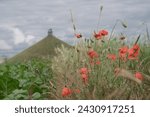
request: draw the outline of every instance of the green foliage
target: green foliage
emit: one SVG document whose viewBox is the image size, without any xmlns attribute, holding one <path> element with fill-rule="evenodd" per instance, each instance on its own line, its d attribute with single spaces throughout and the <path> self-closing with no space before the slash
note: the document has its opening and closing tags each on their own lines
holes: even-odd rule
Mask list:
<svg viewBox="0 0 150 117">
<path fill-rule="evenodd" d="M 14 90 L 18 88 L 19 88 L 19 81 L 15 79 L 10 78 L 5 75 L 1 78 L 0 79 L 0 85 L 1 83 L 0 88 L 0 97 L 1 99 L 5 97 L 7 97 L 7 95 L 8 95 Z"/>
<path fill-rule="evenodd" d="M 22 63 L 10 64 L 5 64 L 0 66 L 0 99 L 48 99 L 49 86 L 49 82 L 52 78 L 53 77 L 51 67 L 51 62 L 45 59 L 34 59 L 27 62 Z"/>
</svg>

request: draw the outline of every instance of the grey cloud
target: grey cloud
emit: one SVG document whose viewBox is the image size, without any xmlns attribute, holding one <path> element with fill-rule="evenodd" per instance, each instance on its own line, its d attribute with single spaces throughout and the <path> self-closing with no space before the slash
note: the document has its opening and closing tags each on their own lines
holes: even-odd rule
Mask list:
<svg viewBox="0 0 150 117">
<path fill-rule="evenodd" d="M 54 33 L 57 37 L 70 43 L 71 38 L 73 38 L 73 34 L 72 23 L 71 25 L 69 10 L 72 9 L 74 18 L 75 18 L 75 23 L 79 32 L 83 33 L 86 36 L 90 36 L 91 33 L 96 29 L 98 20 L 99 10 L 100 5 L 104 5 L 101 22 L 100 28 L 106 28 L 110 30 L 113 26 L 116 20 L 116 19 L 120 19 L 128 21 L 129 26 L 127 31 L 125 31 L 118 26 L 116 30 L 120 32 L 123 31 L 134 35 L 140 22 L 147 22 L 149 27 L 150 19 L 149 12 L 150 12 L 149 8 L 150 0 L 133 0 L 135 1 L 129 0 L 124 1 L 118 0 L 100 0 L 102 1 L 96 0 L 23 0 L 25 1 L 17 0 L 0 0 L 0 13 L 1 17 L 0 21 L 0 25 L 9 25 L 14 26 L 21 30 L 24 36 L 28 40 L 21 43 L 16 47 L 14 47 L 14 39 L 13 32 L 7 30 L 0 32 L 0 39 L 4 39 L 15 48 L 14 53 L 19 50 L 29 47 L 30 44 L 38 41 L 47 35 L 47 30 L 53 27 Z M 4 31 L 7 35 L 4 35 Z M 33 40 L 30 43 L 29 40 Z M 3 32 L 3 36 L 2 35 Z"/>
<path fill-rule="evenodd" d="M 2 40 L 0 40 L 0 50 L 9 50 L 13 48 L 6 42 L 7 41 Z"/>
</svg>

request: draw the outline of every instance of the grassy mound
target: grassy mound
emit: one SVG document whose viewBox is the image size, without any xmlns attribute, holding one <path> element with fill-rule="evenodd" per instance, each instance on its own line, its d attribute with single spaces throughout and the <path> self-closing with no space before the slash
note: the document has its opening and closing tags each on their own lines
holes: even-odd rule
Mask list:
<svg viewBox="0 0 150 117">
<path fill-rule="evenodd" d="M 17 55 L 9 59 L 8 62 L 12 62 L 10 63 L 16 62 L 20 62 L 27 61 L 33 58 L 44 58 L 48 57 L 50 58 L 54 56 L 55 54 L 55 48 L 60 47 L 62 46 L 60 45 L 63 45 L 69 48 L 70 46 L 71 48 L 71 46 L 64 42 L 60 40 L 53 36 L 47 36 L 47 37 L 43 39 L 34 45 L 25 50 Z"/>
</svg>

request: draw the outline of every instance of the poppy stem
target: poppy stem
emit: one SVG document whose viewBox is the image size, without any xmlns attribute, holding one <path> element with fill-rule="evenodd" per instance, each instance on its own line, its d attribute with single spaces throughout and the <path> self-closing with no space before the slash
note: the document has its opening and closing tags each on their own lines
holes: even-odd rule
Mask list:
<svg viewBox="0 0 150 117">
<path fill-rule="evenodd" d="M 137 39 L 134 45 L 136 45 L 138 42 L 141 36 L 141 33 L 137 38 Z"/>
<path fill-rule="evenodd" d="M 110 34 L 110 36 L 108 40 L 108 48 L 110 44 L 110 39 L 111 39 L 114 31 L 118 22 L 119 21 L 121 20 L 116 20 L 116 21 L 114 25 Z"/>
<path fill-rule="evenodd" d="M 97 32 L 99 29 L 100 21 L 102 14 L 103 6 L 100 6 L 100 11 L 98 21 L 97 28 Z"/>
<path fill-rule="evenodd" d="M 76 27 L 74 21 L 72 10 L 70 9 L 71 21 L 73 26 L 74 34 L 76 34 Z"/>
<path fill-rule="evenodd" d="M 146 30 L 147 38 L 150 42 L 150 38 L 148 28 L 147 23 L 146 26 Z"/>
</svg>

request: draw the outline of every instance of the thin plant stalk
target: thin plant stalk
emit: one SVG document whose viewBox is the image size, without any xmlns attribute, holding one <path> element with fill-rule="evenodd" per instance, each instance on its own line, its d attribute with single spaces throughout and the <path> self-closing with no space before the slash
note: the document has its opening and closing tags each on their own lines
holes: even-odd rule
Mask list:
<svg viewBox="0 0 150 117">
<path fill-rule="evenodd" d="M 150 42 L 150 39 L 148 27 L 146 23 L 146 30 L 147 38 Z"/>
<path fill-rule="evenodd" d="M 110 34 L 110 36 L 108 40 L 108 48 L 110 44 L 110 39 L 111 39 L 114 31 L 119 20 L 116 20 L 115 24 L 114 25 Z"/>
<path fill-rule="evenodd" d="M 98 20 L 97 27 L 97 31 L 98 31 L 100 23 L 100 21 L 102 14 L 103 6 L 100 6 L 100 11 Z"/>
</svg>

